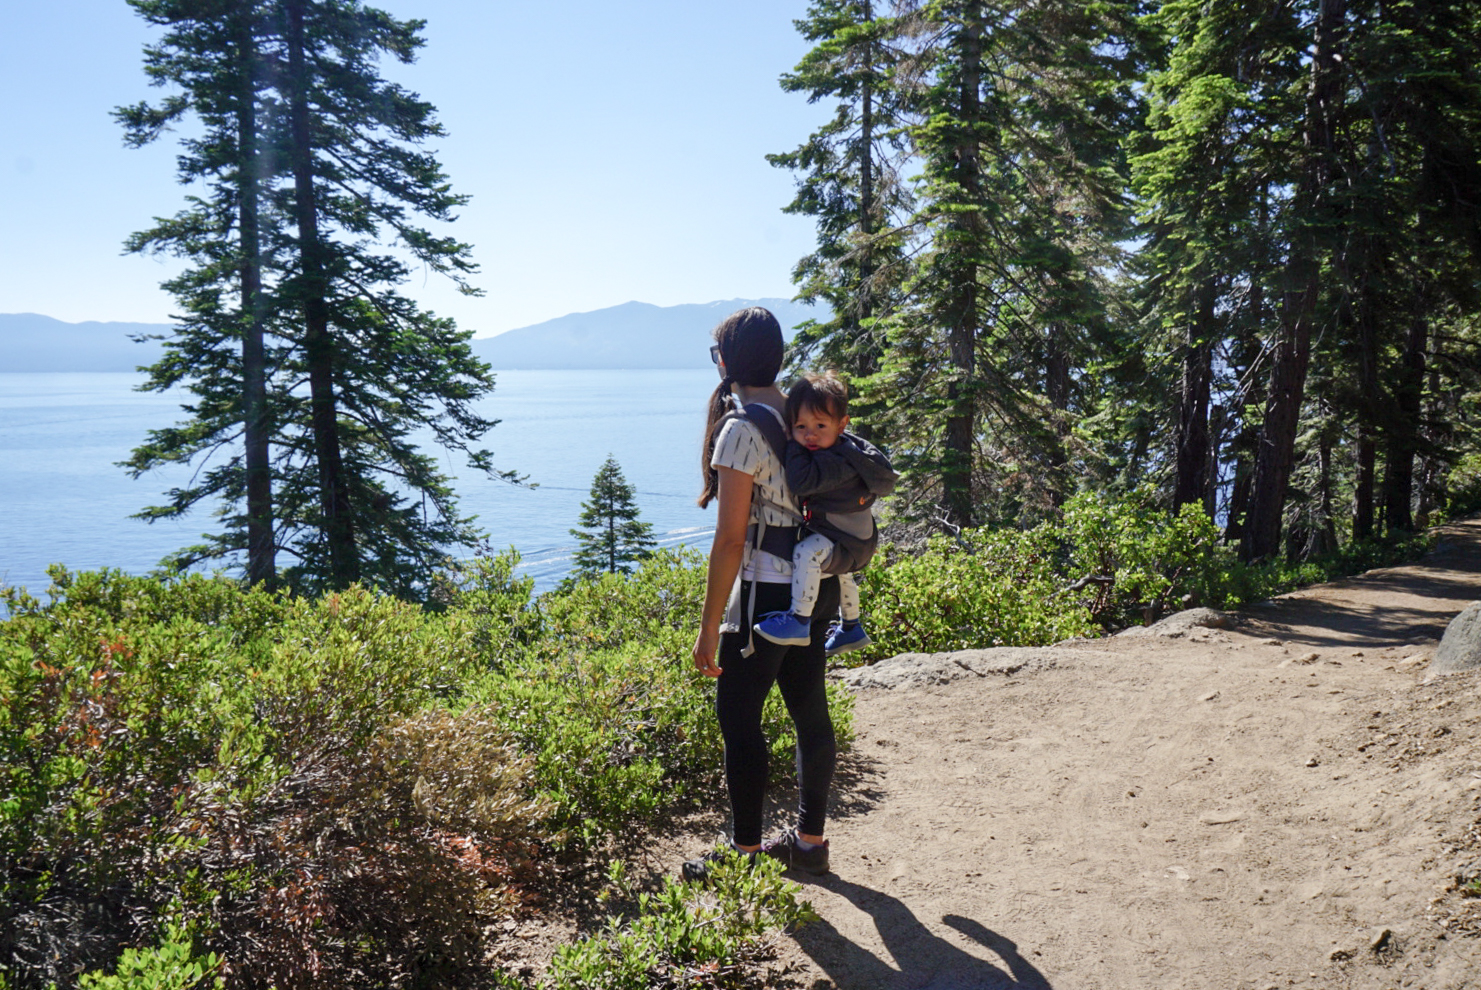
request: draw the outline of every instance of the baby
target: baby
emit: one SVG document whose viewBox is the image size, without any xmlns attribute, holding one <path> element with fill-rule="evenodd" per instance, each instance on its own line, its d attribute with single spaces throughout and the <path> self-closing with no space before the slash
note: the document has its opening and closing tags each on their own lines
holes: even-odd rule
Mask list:
<svg viewBox="0 0 1481 990">
<path fill-rule="evenodd" d="M 794 547 L 790 611 L 770 613 L 754 625 L 756 633 L 778 644 L 803 645 L 810 641 L 812 616 L 824 572 L 839 575 L 841 621 L 830 629 L 825 648 L 828 657 L 861 648 L 872 642 L 861 623 L 858 585 L 852 574 L 866 565 L 878 541 L 871 506 L 877 498 L 893 490 L 897 477 L 886 457 L 870 443 L 847 431 L 847 386 L 831 373 L 824 375 L 809 375 L 793 384 L 786 400 L 786 420 L 793 434 L 786 451 L 787 486 L 803 506 L 803 527 L 808 533 Z"/>
</svg>

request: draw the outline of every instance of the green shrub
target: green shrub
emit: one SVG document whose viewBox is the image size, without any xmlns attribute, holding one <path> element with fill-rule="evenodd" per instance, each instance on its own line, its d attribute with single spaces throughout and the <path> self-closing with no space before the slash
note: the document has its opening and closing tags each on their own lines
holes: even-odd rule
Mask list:
<svg viewBox="0 0 1481 990">
<path fill-rule="evenodd" d="M 904 554 L 887 547 L 861 576 L 861 594 L 874 646 L 853 656 L 872 660 L 904 652 L 935 652 L 1006 645 L 1037 645 L 1092 632 L 1086 608 L 1060 593 L 1065 582 L 1054 560 L 1060 549 L 1056 534 L 1046 526 L 1024 533 L 1013 531 L 964 531 L 959 538 L 934 537 L 922 551 Z"/>
<path fill-rule="evenodd" d="M 48 604 L 11 595 L 12 618 L 0 625 L 0 934 L 10 988 L 73 985 L 76 972 L 110 970 L 124 947 L 149 941 L 160 905 L 176 902 L 225 961 L 221 975 L 233 986 L 247 973 L 281 987 L 338 986 L 358 973 L 379 986 L 405 985 L 433 971 L 449 986 L 484 969 L 480 926 L 505 907 L 506 892 L 550 808 L 536 797 L 531 764 L 486 709 L 470 707 L 462 689 L 482 665 L 467 616 L 441 615 L 361 590 L 295 602 L 202 577 L 160 582 L 108 573 L 75 576 L 60 572 Z"/>
<path fill-rule="evenodd" d="M 171 928 L 156 946 L 144 950 L 124 949 L 111 975 L 96 971 L 83 974 L 77 984 L 84 990 L 196 990 L 205 986 L 221 990 L 225 985 L 216 973 L 221 963 L 214 953 L 195 956 L 190 938 L 177 928 Z"/>
<path fill-rule="evenodd" d="M 684 884 L 667 877 L 659 893 L 636 895 L 637 917 L 624 921 L 612 916 L 599 933 L 557 950 L 542 986 L 543 990 L 649 990 L 653 988 L 703 988 L 740 986 L 749 983 L 738 964 L 756 961 L 763 947 L 762 938 L 769 932 L 817 919 L 810 903 L 797 900 L 798 886 L 782 879 L 782 864 L 767 857 L 758 857 L 753 865 L 733 854 L 713 867 L 707 885 Z M 619 892 L 630 896 L 620 864 L 613 864 L 612 879 Z"/>
</svg>

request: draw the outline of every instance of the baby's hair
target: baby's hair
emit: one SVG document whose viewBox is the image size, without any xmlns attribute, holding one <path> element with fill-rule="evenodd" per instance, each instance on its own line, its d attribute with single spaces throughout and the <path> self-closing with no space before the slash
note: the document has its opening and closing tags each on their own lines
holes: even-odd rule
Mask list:
<svg viewBox="0 0 1481 990">
<path fill-rule="evenodd" d="M 794 424 L 801 413 L 808 410 L 824 412 L 835 419 L 841 419 L 848 414 L 848 387 L 831 371 L 822 374 L 811 373 L 794 382 L 789 389 L 785 409 L 788 424 Z"/>
</svg>

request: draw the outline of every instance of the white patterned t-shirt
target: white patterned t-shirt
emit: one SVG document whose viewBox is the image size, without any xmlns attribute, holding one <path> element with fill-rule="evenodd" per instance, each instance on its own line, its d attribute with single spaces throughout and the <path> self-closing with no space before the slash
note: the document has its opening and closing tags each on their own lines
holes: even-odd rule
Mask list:
<svg viewBox="0 0 1481 990">
<path fill-rule="evenodd" d="M 750 522 L 764 521 L 768 527 L 787 527 L 796 525 L 798 516 L 797 504 L 787 486 L 784 467 L 758 427 L 747 419 L 738 417 L 726 421 L 717 435 L 710 465 L 733 469 L 752 476 L 754 486 L 765 499 L 792 510 L 792 516 L 753 499 L 750 510 Z M 791 580 L 792 562 L 763 551 L 750 551 L 749 544 L 741 576 L 746 580 L 765 583 L 787 583 Z"/>
</svg>

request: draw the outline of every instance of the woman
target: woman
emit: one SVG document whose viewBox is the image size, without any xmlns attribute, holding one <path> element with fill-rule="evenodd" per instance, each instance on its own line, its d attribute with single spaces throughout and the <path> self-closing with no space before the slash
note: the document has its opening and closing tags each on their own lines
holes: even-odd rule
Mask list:
<svg viewBox="0 0 1481 990">
<path fill-rule="evenodd" d="M 791 866 L 819 875 L 828 871 L 828 844 L 823 835 L 827 801 L 836 757 L 835 737 L 826 699 L 824 646 L 830 617 L 838 611 L 838 579 L 824 580 L 813 616 L 811 641 L 805 646 L 783 646 L 752 634 L 752 625 L 761 615 L 790 608 L 791 559 L 753 547 L 747 533 L 754 524 L 783 530 L 796 525 L 796 503 L 786 486 L 784 467 L 759 426 L 742 416 L 730 416 L 732 396 L 758 416 L 774 415 L 785 435 L 784 396 L 774 383 L 784 355 L 780 326 L 770 311 L 753 306 L 730 315 L 715 329 L 712 353 L 722 380 L 710 399 L 703 464 L 706 485 L 698 504 L 718 503 L 718 521 L 709 560 L 705 599 L 692 659 L 702 675 L 717 678 L 716 708 L 724 743 L 725 776 L 733 815 L 732 848 L 745 855 L 768 854 Z M 775 682 L 796 728 L 799 805 L 797 826 L 766 842 L 762 842 L 762 814 L 768 771 L 768 744 L 762 732 L 762 706 Z M 702 881 L 720 851 L 684 863 L 683 877 Z"/>
</svg>

